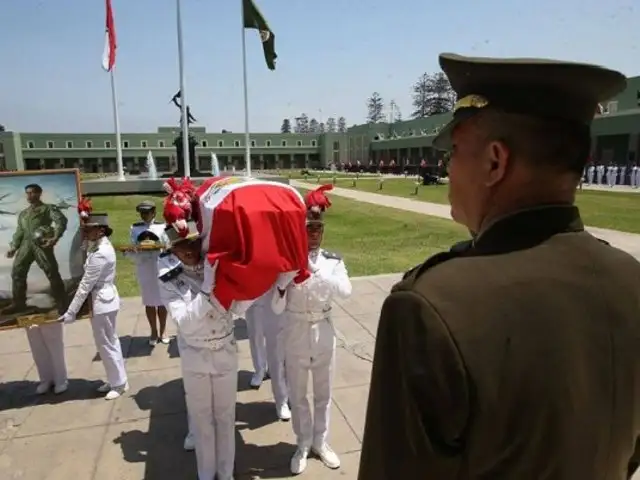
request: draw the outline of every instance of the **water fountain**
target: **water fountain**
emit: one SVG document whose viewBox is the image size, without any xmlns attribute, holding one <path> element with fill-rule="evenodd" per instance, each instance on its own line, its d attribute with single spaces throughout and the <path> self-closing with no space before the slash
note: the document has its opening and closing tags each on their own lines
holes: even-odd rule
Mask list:
<svg viewBox="0 0 640 480">
<path fill-rule="evenodd" d="M 220 168 L 218 159 L 216 154 L 212 152 L 211 155 L 211 175 L 214 176 L 219 176 L 220 174 Z"/>
<path fill-rule="evenodd" d="M 146 162 L 146 166 L 148 174 L 148 178 L 151 180 L 157 180 L 158 176 L 157 174 L 157 170 L 153 156 L 151 151 L 149 150 L 147 155 Z"/>
</svg>

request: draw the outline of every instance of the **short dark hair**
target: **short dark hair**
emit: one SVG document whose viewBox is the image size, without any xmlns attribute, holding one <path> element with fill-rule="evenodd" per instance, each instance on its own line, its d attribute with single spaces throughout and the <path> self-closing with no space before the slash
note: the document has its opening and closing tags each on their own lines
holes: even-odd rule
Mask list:
<svg viewBox="0 0 640 480">
<path fill-rule="evenodd" d="M 530 163 L 552 168 L 563 172 L 581 175 L 589 159 L 591 148 L 591 135 L 590 126 L 556 119 L 548 119 L 493 110 L 482 113 L 478 124 L 485 130 L 489 139 L 504 142 L 511 151 Z"/>
<path fill-rule="evenodd" d="M 38 184 L 34 183 L 30 184 L 29 184 L 24 187 L 25 191 L 25 192 L 29 189 L 33 190 L 36 193 L 40 193 L 40 195 L 43 191 L 42 187 Z"/>
</svg>

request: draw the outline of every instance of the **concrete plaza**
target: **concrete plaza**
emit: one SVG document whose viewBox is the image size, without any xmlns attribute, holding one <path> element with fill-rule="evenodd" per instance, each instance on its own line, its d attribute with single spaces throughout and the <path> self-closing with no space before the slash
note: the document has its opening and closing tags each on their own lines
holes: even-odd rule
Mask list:
<svg viewBox="0 0 640 480">
<path fill-rule="evenodd" d="M 89 322 L 82 320 L 66 328 L 66 354 L 70 380 L 70 390 L 62 395 L 35 396 L 37 376 L 25 334 L 22 330 L 0 332 L 0 480 L 196 480 L 195 454 L 182 451 L 182 444 L 187 427 L 178 353 L 174 339 L 170 345 L 147 346 L 148 325 L 138 298 L 127 298 L 118 317 L 118 329 L 125 354 L 131 389 L 120 399 L 108 403 L 94 392 L 104 374 L 102 365 L 97 357 Z M 303 477 L 310 479 L 355 479 L 358 466 L 376 328 L 381 305 L 392 284 L 399 280 L 399 274 L 353 279 L 354 293 L 350 300 L 338 302 L 334 308 L 334 322 L 338 338 L 337 362 L 329 442 L 343 460 L 341 469 L 333 472 L 313 458 Z M 240 356 L 239 391 L 237 409 L 237 480 L 276 478 L 289 478 L 288 462 L 295 449 L 291 423 L 277 421 L 268 380 L 259 390 L 251 390 L 248 385 L 252 369 L 245 324 L 240 320 L 237 326 Z"/>
</svg>

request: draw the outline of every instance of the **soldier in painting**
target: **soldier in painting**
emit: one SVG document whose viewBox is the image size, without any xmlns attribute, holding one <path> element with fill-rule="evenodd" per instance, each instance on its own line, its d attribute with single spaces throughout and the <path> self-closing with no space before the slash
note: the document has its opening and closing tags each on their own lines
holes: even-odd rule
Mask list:
<svg viewBox="0 0 640 480">
<path fill-rule="evenodd" d="M 66 288 L 59 271 L 59 266 L 54 253 L 54 247 L 66 231 L 68 222 L 67 218 L 55 205 L 42 203 L 41 198 L 43 191 L 41 186 L 35 183 L 25 186 L 26 200 L 30 205 L 18 215 L 18 224 L 6 256 L 14 259 L 12 270 L 12 293 L 13 303 L 1 311 L 5 315 L 25 313 L 30 309 L 27 305 L 27 277 L 34 261 L 47 277 L 51 287 L 51 294 L 59 313 L 64 312 L 68 303 L 67 299 Z"/>
<path fill-rule="evenodd" d="M 432 257 L 406 274 L 383 303 L 378 329 L 359 473 L 360 480 L 412 478 L 447 480 L 508 479 L 596 480 L 629 478 L 637 466 L 640 424 L 640 262 L 586 232 L 574 196 L 590 151 L 590 126 L 597 103 L 625 89 L 626 79 L 621 73 L 592 65 L 543 60 L 472 58 L 443 53 L 439 61 L 458 97 L 451 122 L 434 139 L 435 148 L 451 150 L 449 195 L 453 219 L 477 234 L 472 240 Z"/>
</svg>

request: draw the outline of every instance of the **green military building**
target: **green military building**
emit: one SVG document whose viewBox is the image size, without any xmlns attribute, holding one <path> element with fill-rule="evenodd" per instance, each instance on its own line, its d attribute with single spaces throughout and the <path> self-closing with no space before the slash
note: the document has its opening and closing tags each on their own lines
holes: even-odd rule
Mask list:
<svg viewBox="0 0 640 480">
<path fill-rule="evenodd" d="M 393 158 L 397 164 L 417 164 L 423 159 L 434 165 L 441 154 L 431 147 L 432 141 L 439 128 L 449 120 L 450 113 L 402 122 L 369 124 L 354 126 L 344 133 L 299 134 L 257 133 L 250 135 L 252 164 L 253 168 L 269 169 L 284 168 L 325 168 L 332 164 L 350 163 L 388 162 Z M 7 131 L 0 133 L 0 170 L 27 170 L 69 168 L 77 168 L 85 172 L 116 172 L 115 134 L 111 133 L 27 133 Z M 593 158 L 599 163 L 635 163 L 639 161 L 640 141 L 640 77 L 628 78 L 628 88 L 603 106 L 603 112 L 596 116 L 593 126 Z M 179 132 L 178 127 L 160 127 L 156 133 L 122 133 L 123 164 L 130 173 L 144 171 L 146 154 L 151 151 L 160 174 L 176 170 L 177 155 L 173 142 Z M 211 171 L 211 153 L 215 153 L 222 168 L 244 168 L 245 138 L 243 133 L 208 133 L 204 127 L 192 126 L 191 133 L 197 138 L 196 165 L 200 171 Z"/>
</svg>

